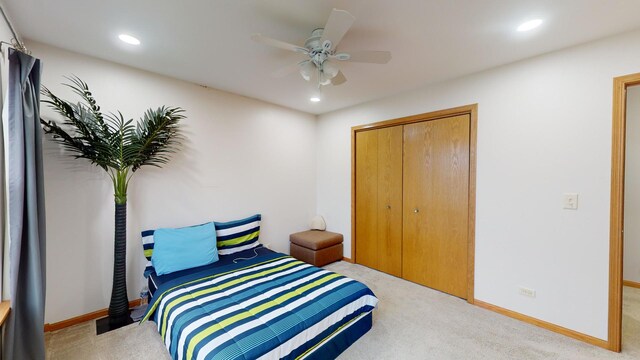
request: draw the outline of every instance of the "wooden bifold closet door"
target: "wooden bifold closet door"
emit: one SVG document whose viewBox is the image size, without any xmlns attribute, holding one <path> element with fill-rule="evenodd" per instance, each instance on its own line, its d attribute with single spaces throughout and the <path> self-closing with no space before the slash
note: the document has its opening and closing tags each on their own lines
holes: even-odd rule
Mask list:
<svg viewBox="0 0 640 360">
<path fill-rule="evenodd" d="M 401 276 L 402 264 L 401 260 L 402 254 L 402 155 L 403 132 L 402 126 L 396 126 L 381 129 L 359 132 L 356 136 L 356 173 L 361 174 L 356 177 L 356 231 L 358 239 L 356 245 L 357 261 L 361 264 L 397 276 Z"/>
<path fill-rule="evenodd" d="M 403 186 L 404 198 L 403 247 L 403 278 L 463 298 L 467 298 L 468 200 L 469 178 L 469 115 L 453 117 L 404 125 L 404 179 Z"/>
<path fill-rule="evenodd" d="M 408 123 L 356 131 L 354 135 L 355 237 L 355 259 L 357 263 L 466 299 L 469 295 L 469 291 L 470 169 L 471 114 L 462 114 L 428 120 L 412 120 Z"/>
</svg>

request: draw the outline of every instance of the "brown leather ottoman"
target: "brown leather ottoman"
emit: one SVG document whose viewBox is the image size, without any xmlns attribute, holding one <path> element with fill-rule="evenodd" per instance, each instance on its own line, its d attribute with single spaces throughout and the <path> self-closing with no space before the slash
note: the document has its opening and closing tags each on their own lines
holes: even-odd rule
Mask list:
<svg viewBox="0 0 640 360">
<path fill-rule="evenodd" d="M 343 234 L 326 231 L 311 230 L 297 233 L 290 234 L 290 255 L 300 260 L 319 267 L 343 259 Z"/>
</svg>

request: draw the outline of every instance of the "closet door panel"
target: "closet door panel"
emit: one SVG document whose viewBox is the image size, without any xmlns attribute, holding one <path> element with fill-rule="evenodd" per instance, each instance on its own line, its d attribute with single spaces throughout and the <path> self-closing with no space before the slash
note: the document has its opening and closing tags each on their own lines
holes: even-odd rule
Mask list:
<svg viewBox="0 0 640 360">
<path fill-rule="evenodd" d="M 403 278 L 464 298 L 467 296 L 468 205 L 469 169 L 469 115 L 452 117 L 412 124 L 404 126 L 403 202 L 404 206 L 403 237 Z"/>
<path fill-rule="evenodd" d="M 356 262 L 363 265 L 397 276 L 401 276 L 402 266 L 402 153 L 403 131 L 402 126 L 363 131 L 356 134 Z"/>
<path fill-rule="evenodd" d="M 378 213 L 378 133 L 374 130 L 356 133 L 356 240 L 356 263 L 375 268 L 377 266 L 378 240 L 377 230 Z"/>
<path fill-rule="evenodd" d="M 378 239 L 377 269 L 395 276 L 401 276 L 402 268 L 402 185 L 402 161 L 403 129 L 401 125 L 377 130 L 378 134 L 378 225 L 377 231 Z"/>
</svg>

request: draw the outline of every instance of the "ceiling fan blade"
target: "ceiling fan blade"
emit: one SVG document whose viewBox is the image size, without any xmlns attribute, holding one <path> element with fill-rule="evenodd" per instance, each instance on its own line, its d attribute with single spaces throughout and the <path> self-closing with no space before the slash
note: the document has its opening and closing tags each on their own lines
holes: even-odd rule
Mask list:
<svg viewBox="0 0 640 360">
<path fill-rule="evenodd" d="M 340 10 L 334 8 L 331 13 L 327 22 L 324 28 L 321 43 L 322 44 L 328 39 L 331 43 L 331 49 L 335 49 L 338 44 L 346 33 L 350 28 L 355 20 L 355 17 L 345 10 Z"/>
<path fill-rule="evenodd" d="M 331 83 L 335 86 L 340 85 L 346 82 L 347 80 L 343 73 L 340 70 L 337 75 L 331 79 Z"/>
<path fill-rule="evenodd" d="M 349 53 L 350 57 L 345 61 L 365 63 L 384 64 L 388 63 L 392 57 L 390 51 L 357 51 Z M 342 60 L 340 54 L 336 54 L 337 55 L 333 56 L 339 60 Z"/>
<path fill-rule="evenodd" d="M 308 60 L 297 63 L 294 63 L 280 68 L 276 70 L 271 73 L 272 77 L 277 78 L 281 78 L 291 74 L 299 71 L 302 64 Z"/>
<path fill-rule="evenodd" d="M 271 46 L 290 51 L 307 54 L 308 50 L 305 48 L 288 43 L 268 37 L 264 36 L 261 34 L 252 34 L 251 39 L 256 42 Z"/>
</svg>

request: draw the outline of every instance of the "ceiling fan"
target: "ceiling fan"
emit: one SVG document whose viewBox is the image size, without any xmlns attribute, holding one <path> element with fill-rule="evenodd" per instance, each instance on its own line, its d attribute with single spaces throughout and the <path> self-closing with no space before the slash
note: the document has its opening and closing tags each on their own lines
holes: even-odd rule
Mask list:
<svg viewBox="0 0 640 360">
<path fill-rule="evenodd" d="M 285 67 L 275 72 L 274 76 L 281 77 L 298 70 L 301 76 L 307 81 L 316 80 L 318 88 L 325 85 L 339 85 L 348 81 L 333 60 L 365 63 L 386 64 L 391 60 L 391 53 L 387 51 L 370 51 L 338 52 L 336 48 L 356 18 L 345 10 L 333 9 L 324 28 L 319 28 L 312 31 L 311 35 L 305 42 L 303 47 L 295 45 L 258 34 L 254 34 L 250 37 L 256 42 L 306 55 L 308 59 L 299 62 Z"/>
</svg>

